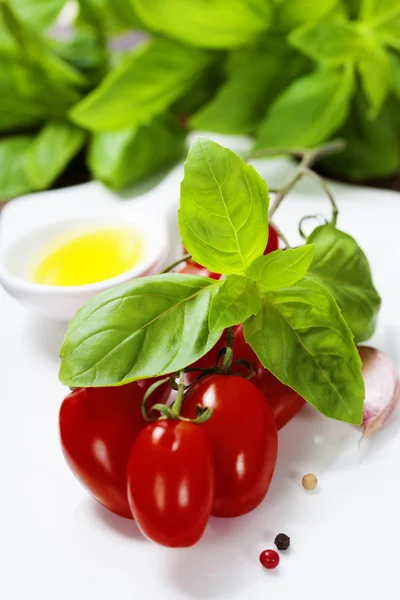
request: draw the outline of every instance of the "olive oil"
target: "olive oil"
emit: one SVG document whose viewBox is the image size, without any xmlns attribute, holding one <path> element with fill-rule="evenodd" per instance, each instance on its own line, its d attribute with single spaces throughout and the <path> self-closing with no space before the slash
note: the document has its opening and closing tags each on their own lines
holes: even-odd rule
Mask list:
<svg viewBox="0 0 400 600">
<path fill-rule="evenodd" d="M 39 284 L 57 286 L 75 286 L 94 283 L 115 277 L 131 269 L 141 261 L 143 255 L 144 245 L 138 230 L 127 227 L 116 227 L 108 228 L 104 227 L 85 232 L 79 231 L 57 239 L 42 250 L 33 262 L 31 280 Z"/>
</svg>

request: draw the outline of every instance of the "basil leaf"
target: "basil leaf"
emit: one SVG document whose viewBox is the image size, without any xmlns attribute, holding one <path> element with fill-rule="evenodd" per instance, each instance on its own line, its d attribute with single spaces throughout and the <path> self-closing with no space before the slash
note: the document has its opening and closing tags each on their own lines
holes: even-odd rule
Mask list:
<svg viewBox="0 0 400 600">
<path fill-rule="evenodd" d="M 255 259 L 246 272 L 247 277 L 256 282 L 258 289 L 265 291 L 274 290 L 283 287 L 290 287 L 304 277 L 313 259 L 314 251 L 314 246 L 311 244 L 293 249 L 281 250 L 277 250 L 264 256 L 261 256 Z"/>
<path fill-rule="evenodd" d="M 392 52 L 390 56 L 392 71 L 392 88 L 395 95 L 398 100 L 400 100 L 400 57 L 396 54 Z"/>
<path fill-rule="evenodd" d="M 383 42 L 397 49 L 400 49 L 400 4 L 394 0 L 363 0 L 361 7 L 360 18 L 378 33 Z"/>
<path fill-rule="evenodd" d="M 379 113 L 392 85 L 392 67 L 389 56 L 381 45 L 375 40 L 373 36 L 368 35 L 368 45 L 363 57 L 358 63 L 358 67 L 361 77 L 362 86 L 370 104 L 370 109 L 367 116 L 371 119 L 375 119 Z"/>
<path fill-rule="evenodd" d="M 311 234 L 307 241 L 315 245 L 315 255 L 309 273 L 321 280 L 335 298 L 342 313 L 354 336 L 356 343 L 364 341 L 371 337 L 374 332 L 381 301 L 380 297 L 373 284 L 370 268 L 366 256 L 355 240 L 349 235 L 339 230 L 330 223 L 316 228 Z"/>
<path fill-rule="evenodd" d="M 89 300 L 78 312 L 69 324 L 61 351 L 60 380 L 66 385 L 74 387 L 95 386 L 107 386 L 126 383 L 130 381 L 174 372 L 199 359 L 217 342 L 223 331 L 210 333 L 208 326 L 208 315 L 212 298 L 221 283 L 207 278 L 189 275 L 169 274 L 142 278 L 113 288 Z"/>
<path fill-rule="evenodd" d="M 203 70 L 213 59 L 213 55 L 193 48 L 185 48 L 167 39 L 153 39 L 140 49 L 129 54 L 118 67 L 113 70 L 94 91 L 70 111 L 70 118 L 79 125 L 95 131 L 115 131 L 148 123 L 157 115 L 163 112 L 190 87 Z"/>
<path fill-rule="evenodd" d="M 165 34 L 190 45 L 212 48 L 231 48 L 240 46 L 252 41 L 256 37 L 268 29 L 271 19 L 271 10 L 270 3 L 265 0 L 212 0 L 196 0 L 196 2 L 189 2 L 185 0 L 151 0 L 131 0 L 133 6 L 140 19 L 147 25 L 150 30 Z"/>
<path fill-rule="evenodd" d="M 337 66 L 345 63 L 351 58 L 355 59 L 359 57 L 363 49 L 363 40 L 355 23 L 342 20 L 336 20 L 328 19 L 321 22 L 309 22 L 291 32 L 288 39 L 293 46 L 317 62 L 323 62 L 330 65 Z"/>
<path fill-rule="evenodd" d="M 346 140 L 347 144 L 344 151 L 320 162 L 330 174 L 339 177 L 344 177 L 352 181 L 363 180 L 375 177 L 385 177 L 397 172 L 400 168 L 400 152 L 397 129 L 388 103 L 385 104 L 378 117 L 372 121 L 367 119 L 368 109 L 364 98 L 359 94 L 356 98 L 350 117 L 345 126 L 336 135 Z M 395 110 L 398 114 L 398 104 Z"/>
<path fill-rule="evenodd" d="M 66 4 L 66 0 L 8 0 L 9 5 L 18 17 L 20 19 L 31 26 L 36 29 L 46 29 L 52 25 L 55 21 L 62 8 Z"/>
<path fill-rule="evenodd" d="M 326 416 L 357 425 L 362 421 L 365 392 L 361 372 L 361 362 L 350 331 L 332 295 L 322 284 L 308 276 L 294 286 L 265 294 L 262 300 L 262 307 L 258 315 L 249 319 L 244 325 L 245 339 L 251 346 L 264 366 L 286 385 L 291 387 Z"/>
<path fill-rule="evenodd" d="M 185 145 L 185 137 L 183 131 L 176 126 L 168 118 L 156 118 L 151 124 L 140 127 L 117 132 L 101 133 L 94 134 L 91 143 L 88 156 L 88 165 L 94 177 L 113 189 L 120 190 L 182 158 Z"/>
<path fill-rule="evenodd" d="M 82 96 L 78 88 L 84 81 L 80 73 L 61 59 L 51 50 L 49 45 L 44 38 L 27 27 L 15 17 L 8 5 L 0 3 L 0 131 L 7 131 L 17 127 L 21 128 L 36 125 L 48 118 L 60 118 L 64 116 L 66 110 Z"/>
<path fill-rule="evenodd" d="M 258 313 L 261 307 L 260 297 L 254 284 L 245 277 L 238 275 L 229 275 L 212 300 L 209 317 L 209 327 L 212 332 L 221 330 L 231 326 L 240 324 L 249 318 L 250 316 Z"/>
<path fill-rule="evenodd" d="M 71 94 L 73 86 L 80 86 L 85 84 L 85 79 L 79 72 L 70 65 L 59 58 L 52 50 L 44 37 L 20 21 L 8 5 L 0 1 L 0 45 L 10 58 L 19 58 L 25 65 L 30 63 L 40 69 L 46 77 L 48 87 L 58 87 L 58 89 Z M 75 95 L 75 101 L 80 97 Z"/>
<path fill-rule="evenodd" d="M 33 136 L 17 136 L 0 139 L 0 202 L 4 202 L 14 197 L 28 193 L 32 190 L 25 172 L 24 166 L 25 156 L 33 140 Z"/>
<path fill-rule="evenodd" d="M 181 202 L 179 212 L 179 225 L 183 244 L 195 261 L 205 266 L 212 272 L 231 274 L 244 274 L 247 268 L 255 258 L 263 253 L 268 239 L 268 207 L 269 203 L 268 190 L 265 182 L 254 169 L 231 151 L 210 140 L 203 138 L 197 138 L 190 148 L 184 171 L 184 178 L 181 185 Z"/>
<path fill-rule="evenodd" d="M 0 51 L 0 60 L 1 64 L 0 73 L 0 131 L 9 131 L 15 128 L 23 128 L 33 126 L 41 122 L 48 115 L 41 93 L 41 83 L 39 78 L 35 78 L 35 71 L 20 64 L 19 61 L 5 60 Z"/>
<path fill-rule="evenodd" d="M 352 69 L 345 69 L 341 71 L 318 71 L 297 80 L 284 91 L 271 106 L 264 121 L 259 128 L 256 144 L 256 148 L 279 147 L 311 147 L 324 141 L 341 126 L 348 117 L 354 82 Z"/>
<path fill-rule="evenodd" d="M 290 1 L 284 0 L 277 2 L 278 5 L 276 9 L 276 21 L 279 26 L 285 29 L 290 29 L 302 23 L 309 21 L 318 21 L 333 9 L 338 4 L 338 0 L 325 0 L 322 2 L 319 0 L 300 0 Z"/>
<path fill-rule="evenodd" d="M 204 131 L 213 131 L 230 134 L 241 134 L 254 130 L 264 116 L 268 107 L 277 95 L 297 77 L 304 73 L 308 62 L 298 54 L 285 47 L 281 48 L 275 43 L 268 48 L 256 47 L 242 51 L 243 56 L 238 64 L 234 65 L 226 81 L 220 88 L 214 98 L 197 112 L 190 120 L 191 126 Z M 285 69 L 281 70 L 284 62 Z"/>
<path fill-rule="evenodd" d="M 53 122 L 49 121 L 38 134 L 29 148 L 26 155 L 25 166 L 29 183 L 33 190 L 40 190 L 49 187 L 63 171 L 70 161 L 84 146 L 86 139 L 86 135 L 84 131 L 67 122 Z"/>
</svg>

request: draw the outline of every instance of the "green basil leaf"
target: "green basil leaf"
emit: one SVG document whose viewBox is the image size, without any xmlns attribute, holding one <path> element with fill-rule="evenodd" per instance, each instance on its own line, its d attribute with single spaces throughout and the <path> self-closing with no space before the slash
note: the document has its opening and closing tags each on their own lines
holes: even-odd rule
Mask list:
<svg viewBox="0 0 400 600">
<path fill-rule="evenodd" d="M 26 128 L 38 124 L 46 118 L 48 112 L 43 101 L 44 97 L 41 93 L 42 90 L 40 78 L 35 77 L 35 73 L 31 68 L 27 68 L 18 61 L 4 59 L 0 51 L 0 61 L 1 65 L 0 72 L 0 131 L 9 131 L 18 128 Z"/>
<path fill-rule="evenodd" d="M 245 339 L 251 346 L 264 366 L 286 385 L 291 387 L 326 416 L 357 425 L 362 421 L 365 392 L 361 371 L 361 361 L 351 333 L 331 293 L 321 283 L 308 276 L 294 286 L 265 294 L 262 300 L 262 307 L 259 313 L 244 323 Z"/>
<path fill-rule="evenodd" d="M 257 314 L 261 307 L 260 296 L 254 284 L 246 277 L 238 275 L 229 275 L 212 300 L 209 316 L 209 327 L 212 332 L 221 330 L 231 326 L 241 324 L 251 316 Z"/>
<path fill-rule="evenodd" d="M 275 0 L 277 5 L 276 12 L 276 23 L 282 28 L 287 29 L 291 29 L 302 23 L 313 21 L 314 22 L 319 20 L 329 13 L 338 4 L 338 0 L 326 0 L 322 1 L 318 0 L 299 0 L 291 1 L 285 0 L 279 1 Z"/>
<path fill-rule="evenodd" d="M 385 50 L 374 37 L 373 35 L 369 35 L 365 50 L 363 57 L 358 63 L 358 67 L 361 77 L 362 86 L 370 104 L 370 109 L 368 113 L 368 117 L 373 120 L 377 117 L 386 99 L 392 85 L 392 65 L 388 54 Z"/>
<path fill-rule="evenodd" d="M 363 0 L 361 7 L 360 17 L 369 27 L 373 28 L 385 43 L 397 49 L 400 49 L 400 4 L 395 0 Z"/>
<path fill-rule="evenodd" d="M 400 56 L 392 52 L 390 56 L 392 71 L 392 88 L 397 99 L 400 100 Z"/>
<path fill-rule="evenodd" d="M 10 6 L 18 17 L 20 19 L 31 26 L 36 29 L 48 29 L 55 21 L 62 8 L 66 4 L 66 0 L 7 0 Z"/>
<path fill-rule="evenodd" d="M 33 136 L 17 136 L 0 139 L 0 202 L 4 202 L 20 195 L 28 193 L 32 190 L 25 172 L 24 163 L 26 153 L 33 140 Z"/>
<path fill-rule="evenodd" d="M 261 256 L 255 259 L 246 272 L 247 277 L 256 282 L 259 289 L 263 291 L 268 291 L 277 289 L 283 287 L 290 287 L 303 278 L 312 262 L 314 253 L 314 247 L 311 243 L 294 249 L 281 250 L 277 250 L 264 256 Z"/>
<path fill-rule="evenodd" d="M 243 56 L 238 64 L 233 66 L 228 78 L 211 101 L 201 108 L 190 120 L 191 126 L 204 131 L 213 131 L 229 134 L 241 134 L 254 130 L 264 116 L 269 105 L 292 81 L 305 72 L 308 63 L 305 58 L 285 47 L 281 48 L 275 43 L 268 48 L 256 47 L 242 51 Z M 281 70 L 284 63 L 285 69 Z"/>
<path fill-rule="evenodd" d="M 185 247 L 195 260 L 213 272 L 229 274 L 244 274 L 247 268 L 255 258 L 263 253 L 268 239 L 268 212 L 269 198 L 266 183 L 253 168 L 231 151 L 210 140 L 203 138 L 197 138 L 190 148 L 184 171 L 184 178 L 181 185 L 181 202 L 179 212 L 179 224 L 182 240 Z"/>
<path fill-rule="evenodd" d="M 380 308 L 381 300 L 374 286 L 368 261 L 364 253 L 355 240 L 349 235 L 339 230 L 330 223 L 316 228 L 311 234 L 307 241 L 315 245 L 315 255 L 309 271 L 310 274 L 318 278 L 329 290 L 335 298 L 342 313 L 354 336 L 356 343 L 364 341 L 370 338 L 374 332 L 378 313 Z"/>
<path fill-rule="evenodd" d="M 256 148 L 291 147 L 311 147 L 324 141 L 342 125 L 348 116 L 354 87 L 353 72 L 351 68 L 347 68 L 341 71 L 322 70 L 298 79 L 283 92 L 271 106 L 264 121 L 259 128 L 256 144 Z"/>
<path fill-rule="evenodd" d="M 163 112 L 191 86 L 213 59 L 213 55 L 193 48 L 184 48 L 178 44 L 166 39 L 154 39 L 128 55 L 117 68 L 112 71 L 94 91 L 72 109 L 70 118 L 79 125 L 95 131 L 115 131 L 148 123 L 157 115 Z"/>
<path fill-rule="evenodd" d="M 214 48 L 231 48 L 240 46 L 250 42 L 267 30 L 271 21 L 271 6 L 268 0 L 212 0 L 198 0 L 191 2 L 184 0 L 151 0 L 131 0 L 137 14 L 150 30 L 165 34 L 187 44 L 201 47 Z"/>
<path fill-rule="evenodd" d="M 189 275 L 169 274 L 142 278 L 113 288 L 89 300 L 78 312 L 69 324 L 61 351 L 60 380 L 66 385 L 74 387 L 95 386 L 107 386 L 126 383 L 130 381 L 175 372 L 197 360 L 216 344 L 223 331 L 210 333 L 208 326 L 208 315 L 212 299 L 221 283 L 207 278 Z"/>
<path fill-rule="evenodd" d="M 321 163 L 331 175 L 341 178 L 345 177 L 353 182 L 372 178 L 389 176 L 397 172 L 400 168 L 400 150 L 398 140 L 398 133 L 388 101 L 384 106 L 377 118 L 372 121 L 367 118 L 369 110 L 363 97 L 359 94 L 356 99 L 349 119 L 343 128 L 337 133 L 338 137 L 346 139 L 347 143 L 344 151 L 321 161 Z M 397 103 L 396 109 L 397 115 L 399 111 Z"/>
<path fill-rule="evenodd" d="M 327 64 L 335 66 L 344 64 L 350 59 L 355 59 L 359 57 L 363 49 L 363 40 L 359 32 L 355 23 L 344 20 L 336 20 L 328 19 L 321 22 L 308 22 L 303 26 L 292 31 L 288 38 L 290 43 L 296 48 L 317 62 L 323 62 Z"/>
<path fill-rule="evenodd" d="M 44 37 L 20 21 L 11 9 L 9 5 L 0 1 L 0 45 L 10 58 L 19 58 L 23 64 L 30 64 L 40 69 L 47 78 L 48 82 L 48 88 L 57 88 L 71 94 L 73 86 L 81 86 L 85 84 L 85 79 L 82 74 L 60 58 L 54 53 Z M 75 101 L 80 97 L 75 93 Z"/>
<path fill-rule="evenodd" d="M 0 3 L 0 131 L 9 131 L 16 127 L 21 128 L 37 125 L 48 118 L 62 118 L 66 110 L 81 97 L 81 93 L 77 88 L 85 81 L 78 71 L 62 60 L 53 52 L 45 39 L 18 20 L 7 4 Z"/>
<path fill-rule="evenodd" d="M 165 117 L 158 117 L 151 124 L 140 127 L 117 132 L 101 133 L 95 133 L 92 139 L 88 156 L 88 165 L 94 177 L 113 189 L 120 190 L 157 171 L 172 164 L 184 156 L 185 138 L 183 131 Z"/>
<path fill-rule="evenodd" d="M 67 122 L 53 122 L 49 121 L 41 130 L 27 151 L 25 163 L 26 172 L 30 186 L 35 190 L 40 190 L 45 189 L 51 185 L 63 171 L 70 161 L 84 146 L 86 139 L 86 135 L 84 131 Z"/>
</svg>

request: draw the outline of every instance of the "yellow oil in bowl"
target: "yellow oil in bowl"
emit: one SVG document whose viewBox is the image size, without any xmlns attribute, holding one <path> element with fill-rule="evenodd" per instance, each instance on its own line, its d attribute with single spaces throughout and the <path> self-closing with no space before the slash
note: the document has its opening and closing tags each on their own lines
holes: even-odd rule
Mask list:
<svg viewBox="0 0 400 600">
<path fill-rule="evenodd" d="M 31 276 L 32 281 L 39 284 L 55 286 L 76 286 L 100 282 L 117 276 L 133 268 L 141 261 L 144 250 L 144 244 L 139 232 L 131 227 L 104 227 L 84 232 L 80 231 L 62 236 L 41 250 L 32 263 Z"/>
</svg>

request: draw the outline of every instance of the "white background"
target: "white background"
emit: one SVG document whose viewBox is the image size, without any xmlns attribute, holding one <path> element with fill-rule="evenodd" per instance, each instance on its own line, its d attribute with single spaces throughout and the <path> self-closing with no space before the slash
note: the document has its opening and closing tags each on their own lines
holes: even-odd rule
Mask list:
<svg viewBox="0 0 400 600">
<path fill-rule="evenodd" d="M 134 523 L 115 516 L 92 500 L 73 477 L 63 460 L 58 441 L 58 409 L 67 390 L 57 380 L 59 348 L 65 326 L 43 320 L 29 313 L 0 289 L 0 599 L 9 600 L 35 598 L 46 600 L 220 599 L 247 600 L 305 598 L 330 600 L 338 597 L 372 599 L 390 593 L 397 597 L 399 565 L 398 553 L 400 492 L 399 470 L 400 454 L 399 417 L 395 417 L 385 429 L 358 447 L 359 429 L 323 418 L 309 406 L 280 433 L 278 464 L 270 491 L 262 505 L 249 515 L 234 520 L 211 519 L 202 541 L 191 549 L 171 550 L 153 545 L 142 537 Z M 340 208 L 339 227 L 354 235 L 368 255 L 383 303 L 378 331 L 373 342 L 390 354 L 400 367 L 399 267 L 400 261 L 400 194 L 331 184 Z M 314 181 L 302 183 L 277 212 L 277 221 L 293 244 L 297 242 L 297 223 L 303 214 L 321 212 L 329 217 L 329 204 Z M 281 563 L 276 571 L 264 571 L 257 560 L 261 550 L 273 547 L 274 536 L 281 531 L 289 534 L 293 543 L 289 551 L 281 554 Z M 147 203 L 175 203 L 179 195 L 180 168 L 161 187 L 148 194 Z M 287 162 L 273 161 L 268 165 L 256 163 L 272 188 L 287 170 Z M 311 494 L 302 489 L 301 478 L 305 472 L 315 472 L 321 483 Z M 21 228 L 21 216 L 16 209 L 14 226 L 9 210 L 7 228 Z M 56 212 L 67 197 L 58 203 L 53 197 L 51 204 Z M 83 191 L 70 190 L 73 199 Z"/>
</svg>

